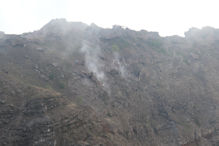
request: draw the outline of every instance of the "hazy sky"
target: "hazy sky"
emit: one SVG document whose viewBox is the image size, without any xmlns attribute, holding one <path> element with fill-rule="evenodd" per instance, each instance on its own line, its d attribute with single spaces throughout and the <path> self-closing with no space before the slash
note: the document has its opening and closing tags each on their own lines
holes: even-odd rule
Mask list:
<svg viewBox="0 0 219 146">
<path fill-rule="evenodd" d="M 196 27 L 200 28 L 204 26 L 211 26 L 219 28 L 219 21 L 218 17 L 219 11 L 219 0 L 0 0 L 0 31 L 4 31 L 6 33 L 21 33 L 39 29 L 53 18 L 65 18 L 69 21 L 80 21 L 89 24 L 94 23 L 102 27 L 110 27 L 115 24 L 125 26 L 137 30 L 144 29 L 150 31 L 158 31 L 161 36 L 174 35 L 176 34 L 181 35 L 191 27 Z"/>
</svg>

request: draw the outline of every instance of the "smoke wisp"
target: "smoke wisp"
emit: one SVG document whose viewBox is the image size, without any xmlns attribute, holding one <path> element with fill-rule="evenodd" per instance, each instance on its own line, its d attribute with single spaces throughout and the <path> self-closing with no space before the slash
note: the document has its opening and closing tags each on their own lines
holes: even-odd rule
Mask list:
<svg viewBox="0 0 219 146">
<path fill-rule="evenodd" d="M 114 56 L 113 65 L 116 70 L 118 70 L 123 78 L 126 78 L 128 74 L 126 68 L 125 70 L 125 65 L 120 61 L 120 57 L 119 53 L 115 52 L 114 51 Z"/>
<path fill-rule="evenodd" d="M 85 54 L 85 64 L 90 73 L 91 72 L 92 72 L 103 87 L 105 91 L 107 91 L 108 94 L 110 94 L 110 88 L 107 82 L 107 78 L 103 70 L 104 66 L 103 62 L 100 59 L 101 54 L 102 56 L 101 50 L 99 46 L 92 45 L 91 43 L 87 42 L 83 42 L 82 46 L 80 50 L 81 52 Z"/>
</svg>

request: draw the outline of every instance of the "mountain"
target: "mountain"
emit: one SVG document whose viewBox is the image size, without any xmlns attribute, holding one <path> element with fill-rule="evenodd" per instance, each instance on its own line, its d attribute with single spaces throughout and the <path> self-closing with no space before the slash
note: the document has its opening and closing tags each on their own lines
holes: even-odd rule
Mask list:
<svg viewBox="0 0 219 146">
<path fill-rule="evenodd" d="M 173 36 L 161 38 L 157 32 L 149 32 L 145 30 L 136 31 L 116 25 L 111 29 L 104 29 L 94 24 L 90 25 L 79 22 L 68 22 L 64 19 L 56 19 L 51 21 L 39 30 L 19 35 L 11 35 L 0 33 L 0 146 L 7 146 L 219 146 L 219 140 L 219 60 L 219 30 L 209 27 L 201 29 L 192 28 L 185 33 L 185 37 Z"/>
</svg>

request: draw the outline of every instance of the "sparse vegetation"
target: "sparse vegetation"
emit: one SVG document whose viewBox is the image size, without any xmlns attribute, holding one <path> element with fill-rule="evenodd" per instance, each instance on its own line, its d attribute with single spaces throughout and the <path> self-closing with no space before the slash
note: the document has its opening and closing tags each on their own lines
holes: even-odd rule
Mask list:
<svg viewBox="0 0 219 146">
<path fill-rule="evenodd" d="M 64 89 L 65 88 L 65 84 L 61 82 L 58 82 L 57 84 L 60 89 Z"/>
<path fill-rule="evenodd" d="M 147 41 L 146 39 L 146 44 L 154 50 L 158 52 L 158 53 L 165 54 L 167 53 L 165 49 L 163 47 L 163 42 L 161 40 L 157 39 L 148 39 Z"/>
<path fill-rule="evenodd" d="M 157 39 L 150 39 L 146 40 L 146 42 L 150 47 L 155 48 L 161 48 L 163 43 L 162 42 L 161 40 Z"/>
<path fill-rule="evenodd" d="M 113 44 L 112 47 L 112 51 L 115 52 L 119 52 L 120 50 L 121 49 L 117 46 L 119 45 Z"/>
<path fill-rule="evenodd" d="M 52 72 L 49 76 L 50 81 L 51 80 L 54 80 L 55 78 L 55 76 Z"/>
</svg>

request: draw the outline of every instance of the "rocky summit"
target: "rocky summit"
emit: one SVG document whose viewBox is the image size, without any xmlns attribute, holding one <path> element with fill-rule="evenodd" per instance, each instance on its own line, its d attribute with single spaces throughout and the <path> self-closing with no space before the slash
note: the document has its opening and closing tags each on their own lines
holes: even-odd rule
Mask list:
<svg viewBox="0 0 219 146">
<path fill-rule="evenodd" d="M 51 21 L 39 30 L 19 35 L 11 35 L 0 32 L 0 146 L 219 146 L 219 43 L 219 29 L 208 27 L 200 29 L 193 28 L 186 32 L 184 37 L 174 36 L 160 37 L 158 33 L 144 30 L 136 31 L 116 25 L 111 29 L 104 29 L 94 24 L 90 25 L 79 22 L 68 22 L 64 19 L 56 19 Z"/>
</svg>

